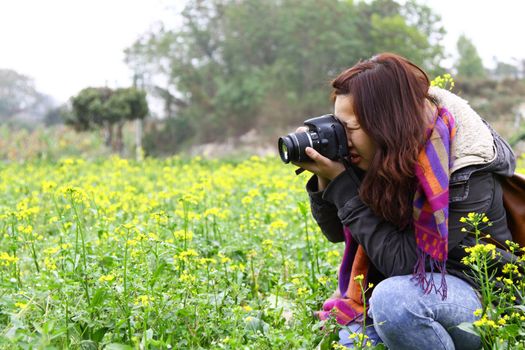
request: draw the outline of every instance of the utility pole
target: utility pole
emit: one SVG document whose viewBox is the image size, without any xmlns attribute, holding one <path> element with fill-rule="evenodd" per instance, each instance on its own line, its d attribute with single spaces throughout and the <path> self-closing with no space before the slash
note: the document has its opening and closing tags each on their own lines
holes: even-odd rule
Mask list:
<svg viewBox="0 0 525 350">
<path fill-rule="evenodd" d="M 144 152 L 142 146 L 143 123 L 143 121 L 140 117 L 135 120 L 135 131 L 136 155 L 136 159 L 138 162 L 142 161 L 144 156 Z M 133 79 L 133 87 L 137 89 L 139 84 L 142 90 L 144 86 L 142 77 L 135 73 Z"/>
</svg>

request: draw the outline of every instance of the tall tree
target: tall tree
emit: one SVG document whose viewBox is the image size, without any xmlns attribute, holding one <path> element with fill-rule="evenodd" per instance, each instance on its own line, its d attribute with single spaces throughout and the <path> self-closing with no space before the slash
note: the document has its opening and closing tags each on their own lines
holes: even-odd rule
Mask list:
<svg viewBox="0 0 525 350">
<path fill-rule="evenodd" d="M 465 35 L 461 35 L 458 39 L 457 44 L 457 48 L 459 57 L 455 65 L 457 72 L 458 78 L 482 78 L 486 77 L 486 71 L 484 67 L 481 59 L 475 46 L 470 39 L 468 39 Z"/>
<path fill-rule="evenodd" d="M 494 78 L 499 80 L 506 79 L 519 79 L 520 75 L 520 67 L 512 64 L 496 60 L 496 64 L 495 68 L 491 72 Z"/>
<path fill-rule="evenodd" d="M 106 108 L 108 119 L 112 121 L 116 128 L 113 148 L 119 152 L 122 152 L 123 148 L 123 127 L 125 122 L 140 119 L 144 119 L 147 115 L 149 111 L 146 99 L 145 92 L 131 87 L 129 88 L 120 88 L 113 91 L 106 103 Z"/>
<path fill-rule="evenodd" d="M 445 31 L 440 23 L 441 19 L 439 15 L 435 14 L 430 7 L 412 0 L 407 1 L 402 5 L 393 0 L 377 0 L 369 2 L 361 2 L 357 3 L 359 15 L 359 36 L 364 38 L 369 55 L 385 51 L 393 52 L 405 56 L 424 68 L 432 74 L 438 74 L 443 73 L 439 63 L 444 59 L 444 52 L 441 44 Z"/>
<path fill-rule="evenodd" d="M 145 77 L 145 85 L 163 99 L 166 113 L 190 124 L 190 130 L 195 130 L 197 141 L 211 141 L 241 134 L 254 127 L 274 127 L 300 123 L 305 117 L 324 113 L 331 108 L 328 96 L 328 81 L 341 70 L 377 52 L 388 50 L 397 52 L 428 68 L 443 57 L 438 33 L 442 33 L 438 17 L 432 15 L 430 10 L 411 1 L 402 6 L 391 0 L 376 0 L 369 3 L 333 0 L 208 0 L 189 0 L 182 14 L 182 25 L 172 31 L 161 27 L 141 37 L 126 53 L 130 67 Z"/>
<path fill-rule="evenodd" d="M 8 119 L 19 113 L 27 111 L 33 108 L 44 99 L 44 96 L 36 90 L 32 79 L 13 70 L 7 69 L 0 69 L 0 119 Z"/>
<path fill-rule="evenodd" d="M 95 88 L 89 87 L 80 91 L 77 96 L 72 97 L 72 113 L 64 115 L 67 117 L 66 123 L 73 126 L 78 131 L 83 131 L 99 127 L 104 128 L 106 135 L 106 145 L 111 147 L 113 151 L 122 152 L 123 146 L 122 128 L 126 121 L 145 118 L 149 111 L 145 92 L 134 88 L 121 88 L 114 90 L 104 87 Z"/>
</svg>

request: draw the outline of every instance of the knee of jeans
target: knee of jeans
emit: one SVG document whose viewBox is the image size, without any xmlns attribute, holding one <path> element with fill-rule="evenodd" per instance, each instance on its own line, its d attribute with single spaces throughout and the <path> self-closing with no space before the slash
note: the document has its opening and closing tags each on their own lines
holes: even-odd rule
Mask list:
<svg viewBox="0 0 525 350">
<path fill-rule="evenodd" d="M 403 276 L 398 276 L 385 279 L 376 286 L 373 289 L 371 297 L 369 301 L 370 305 L 369 313 L 374 320 L 374 323 L 388 321 L 390 323 L 396 323 L 398 319 L 400 321 L 406 318 L 406 313 L 410 312 L 406 307 L 407 292 L 403 285 L 404 281 Z"/>
</svg>

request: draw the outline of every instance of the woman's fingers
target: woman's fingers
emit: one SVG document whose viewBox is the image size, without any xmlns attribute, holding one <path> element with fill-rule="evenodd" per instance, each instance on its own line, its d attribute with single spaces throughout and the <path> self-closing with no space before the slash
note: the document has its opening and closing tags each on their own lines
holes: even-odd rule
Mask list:
<svg viewBox="0 0 525 350">
<path fill-rule="evenodd" d="M 321 154 L 311 147 L 307 147 L 305 150 L 306 155 L 313 161 L 305 162 L 291 162 L 295 165 L 313 173 L 319 176 L 328 180 L 332 180 L 341 173 L 345 169 L 343 164 L 339 162 L 330 160 L 329 158 L 325 157 Z"/>
<path fill-rule="evenodd" d="M 297 133 L 306 132 L 310 129 L 309 128 L 305 126 L 300 126 L 302 127 L 298 127 L 295 132 Z"/>
<path fill-rule="evenodd" d="M 305 148 L 305 153 L 312 159 L 314 164 L 316 164 L 317 170 L 315 173 L 319 176 L 331 180 L 338 176 L 345 169 L 342 163 L 330 160 L 329 158 L 325 157 L 318 152 L 314 149 L 310 147 Z"/>
<path fill-rule="evenodd" d="M 297 166 L 313 173 L 316 174 L 319 172 L 319 168 L 315 162 L 293 162 L 291 163 Z"/>
<path fill-rule="evenodd" d="M 307 156 L 320 166 L 327 166 L 329 162 L 333 162 L 332 161 L 325 157 L 321 155 L 321 154 L 311 147 L 306 147 L 305 152 Z"/>
</svg>

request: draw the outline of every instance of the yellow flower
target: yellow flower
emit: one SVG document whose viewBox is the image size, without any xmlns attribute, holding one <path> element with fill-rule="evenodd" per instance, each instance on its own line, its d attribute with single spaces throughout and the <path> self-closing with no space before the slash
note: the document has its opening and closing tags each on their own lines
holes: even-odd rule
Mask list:
<svg viewBox="0 0 525 350">
<path fill-rule="evenodd" d="M 149 240 L 150 239 L 154 241 L 159 241 L 159 236 L 155 233 L 152 232 L 148 233 Z"/>
<path fill-rule="evenodd" d="M 129 246 L 135 246 L 140 242 L 136 239 L 131 239 L 129 240 L 125 243 Z"/>
<path fill-rule="evenodd" d="M 217 216 L 221 211 L 221 209 L 217 207 L 213 207 L 206 210 L 203 215 L 205 217 L 213 216 Z"/>
<path fill-rule="evenodd" d="M 236 266 L 235 264 L 230 265 L 230 269 L 233 271 L 235 271 L 237 270 L 241 272 L 244 272 L 246 267 L 244 264 L 240 263 L 239 262 Z"/>
<path fill-rule="evenodd" d="M 303 288 L 299 288 L 297 291 L 297 296 L 301 297 L 302 296 L 306 294 L 307 294 L 308 290 L 307 288 L 301 287 Z"/>
<path fill-rule="evenodd" d="M 285 201 L 287 197 L 287 193 L 283 192 L 273 192 L 275 193 L 270 193 L 267 198 L 268 203 L 279 205 Z"/>
<path fill-rule="evenodd" d="M 358 282 L 358 283 L 363 281 L 364 280 L 364 276 L 365 275 L 362 274 L 358 275 L 354 277 L 354 281 Z"/>
<path fill-rule="evenodd" d="M 146 307 L 152 304 L 152 303 L 155 299 L 154 297 L 146 295 L 141 295 L 136 298 L 134 303 L 135 305 L 146 306 Z"/>
<path fill-rule="evenodd" d="M 44 249 L 44 254 L 52 255 L 56 253 L 60 250 L 60 247 L 52 247 Z"/>
<path fill-rule="evenodd" d="M 49 192 L 53 189 L 57 187 L 57 183 L 52 181 L 42 181 L 41 185 L 42 187 L 42 191 L 45 192 Z"/>
<path fill-rule="evenodd" d="M 226 256 L 221 253 L 219 253 L 218 256 L 220 258 L 220 262 L 223 264 L 224 264 L 231 261 L 231 259 L 230 258 Z"/>
<path fill-rule="evenodd" d="M 16 301 L 15 306 L 21 309 L 23 309 L 27 308 L 28 304 L 27 303 L 17 302 Z"/>
<path fill-rule="evenodd" d="M 476 309 L 473 314 L 478 317 L 481 316 L 482 312 L 482 309 Z"/>
<path fill-rule="evenodd" d="M 176 260 L 187 261 L 185 262 L 189 261 L 189 258 L 196 257 L 199 255 L 197 251 L 193 249 L 188 249 L 185 251 L 183 251 L 178 254 L 174 255 L 174 259 Z"/>
<path fill-rule="evenodd" d="M 273 230 L 277 231 L 278 230 L 285 229 L 288 225 L 288 223 L 282 220 L 274 220 L 270 225 L 270 229 Z"/>
<path fill-rule="evenodd" d="M 99 277 L 99 281 L 102 282 L 110 282 L 114 280 L 115 278 L 116 277 L 112 274 L 108 274 L 110 275 L 102 275 Z"/>
<path fill-rule="evenodd" d="M 173 232 L 173 236 L 177 239 L 179 240 L 192 241 L 193 239 L 193 232 L 189 230 L 178 230 Z"/>
<path fill-rule="evenodd" d="M 57 268 L 55 261 L 49 258 L 50 257 L 45 257 L 44 260 L 44 266 L 45 266 L 47 270 L 56 270 Z"/>
<path fill-rule="evenodd" d="M 13 263 L 15 263 L 19 261 L 19 258 L 15 256 L 12 256 L 5 252 L 0 252 L 0 266 L 8 266 Z"/>
<path fill-rule="evenodd" d="M 249 305 L 245 305 L 241 307 L 245 310 L 243 311 L 249 312 L 253 310 Z"/>
<path fill-rule="evenodd" d="M 20 233 L 31 234 L 33 231 L 33 227 L 30 225 L 18 225 L 17 228 Z"/>
<path fill-rule="evenodd" d="M 264 249 L 268 250 L 272 248 L 274 243 L 273 241 L 269 239 L 265 239 L 262 243 L 262 244 L 264 248 Z"/>
<path fill-rule="evenodd" d="M 339 350 L 347 350 L 349 349 L 345 346 L 341 344 L 336 341 L 333 341 L 332 344 L 332 349 Z"/>
<path fill-rule="evenodd" d="M 519 274 L 518 266 L 514 264 L 509 263 L 505 264 L 501 271 L 506 274 Z"/>
<path fill-rule="evenodd" d="M 241 203 L 244 205 L 248 205 L 252 203 L 253 201 L 253 197 L 246 196 L 241 199 Z"/>
<path fill-rule="evenodd" d="M 477 244 L 476 246 L 470 247 L 465 248 L 465 251 L 471 255 L 469 256 L 474 258 L 483 256 L 488 255 L 493 259 L 497 258 L 496 257 L 496 246 L 492 244 Z"/>
<path fill-rule="evenodd" d="M 196 277 L 192 275 L 186 270 L 185 269 L 179 278 L 180 281 L 184 283 L 192 283 L 196 281 Z"/>
</svg>

